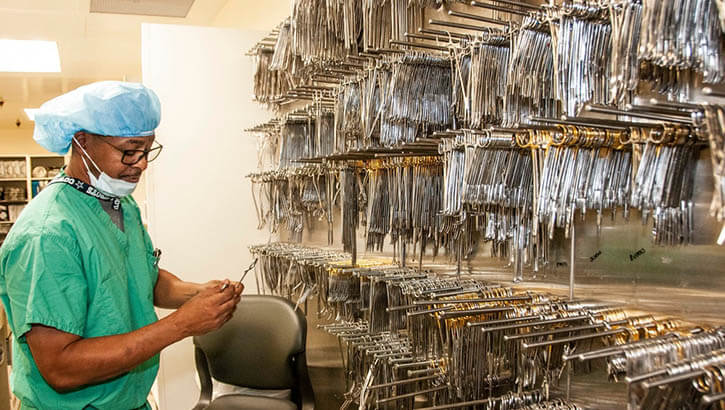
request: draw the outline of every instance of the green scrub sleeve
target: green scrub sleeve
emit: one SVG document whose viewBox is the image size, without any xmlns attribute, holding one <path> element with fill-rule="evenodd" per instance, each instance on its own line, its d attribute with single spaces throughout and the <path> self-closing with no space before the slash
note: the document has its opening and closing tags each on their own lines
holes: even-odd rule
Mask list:
<svg viewBox="0 0 725 410">
<path fill-rule="evenodd" d="M 40 235 L 27 235 L 24 246 L 17 247 L 9 259 L 6 272 L 8 296 L 15 326 L 20 341 L 24 341 L 24 336 L 34 323 L 55 328 L 62 331 L 80 336 L 84 335 L 88 296 L 88 285 L 81 262 L 81 256 L 76 242 L 73 238 L 62 235 L 44 233 Z"/>
</svg>

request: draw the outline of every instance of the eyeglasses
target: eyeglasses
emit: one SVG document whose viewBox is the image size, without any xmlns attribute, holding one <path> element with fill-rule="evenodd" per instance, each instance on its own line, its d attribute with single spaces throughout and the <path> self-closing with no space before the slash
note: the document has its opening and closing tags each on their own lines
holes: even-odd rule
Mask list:
<svg viewBox="0 0 725 410">
<path fill-rule="evenodd" d="M 158 158 L 163 146 L 156 141 L 150 149 L 131 149 L 125 150 L 117 147 L 104 139 L 104 136 L 95 134 L 90 134 L 99 138 L 100 140 L 109 145 L 116 150 L 123 153 L 121 161 L 124 165 L 134 165 L 141 161 L 143 158 L 147 158 L 147 162 L 151 162 Z"/>
</svg>

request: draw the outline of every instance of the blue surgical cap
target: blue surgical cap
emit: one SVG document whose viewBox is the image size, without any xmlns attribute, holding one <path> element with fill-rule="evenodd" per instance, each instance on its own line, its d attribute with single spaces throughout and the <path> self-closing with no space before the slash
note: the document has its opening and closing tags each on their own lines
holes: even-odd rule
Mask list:
<svg viewBox="0 0 725 410">
<path fill-rule="evenodd" d="M 102 81 L 83 86 L 44 103 L 35 114 L 34 140 L 49 151 L 63 155 L 67 153 L 73 136 L 77 131 L 85 131 L 95 134 L 120 137 L 152 136 L 160 121 L 160 101 L 154 92 L 141 84 L 115 81 Z"/>
</svg>

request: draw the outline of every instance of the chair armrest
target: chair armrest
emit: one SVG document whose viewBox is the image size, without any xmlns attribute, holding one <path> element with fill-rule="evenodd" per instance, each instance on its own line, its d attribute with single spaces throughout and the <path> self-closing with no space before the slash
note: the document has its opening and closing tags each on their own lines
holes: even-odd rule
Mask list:
<svg viewBox="0 0 725 410">
<path fill-rule="evenodd" d="M 314 410 L 315 406 L 315 400 L 314 393 L 309 376 L 306 360 L 306 352 L 303 351 L 294 356 L 295 358 L 295 362 L 296 372 L 299 384 L 298 388 L 300 396 L 300 410 Z"/>
<path fill-rule="evenodd" d="M 195 360 L 196 368 L 200 383 L 201 389 L 199 398 L 197 403 L 192 410 L 203 410 L 207 408 L 211 402 L 212 392 L 212 383 L 207 360 L 202 350 L 195 346 Z"/>
</svg>

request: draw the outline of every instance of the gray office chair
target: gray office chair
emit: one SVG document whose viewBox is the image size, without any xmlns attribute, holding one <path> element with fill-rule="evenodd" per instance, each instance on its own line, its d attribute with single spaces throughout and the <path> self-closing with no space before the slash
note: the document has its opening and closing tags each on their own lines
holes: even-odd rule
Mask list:
<svg viewBox="0 0 725 410">
<path fill-rule="evenodd" d="M 194 337 L 196 367 L 200 378 L 201 392 L 199 400 L 193 410 L 269 410 L 314 409 L 314 395 L 308 374 L 305 354 L 306 350 L 306 319 L 287 299 L 274 296 L 244 295 L 232 319 L 218 330 L 202 336 Z M 218 381 L 228 384 L 255 389 L 291 389 L 291 400 L 287 400 L 243 394 L 224 395 L 212 401 L 212 377 Z"/>
</svg>

